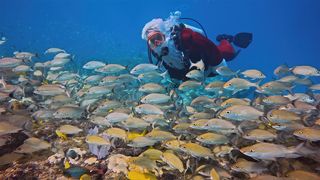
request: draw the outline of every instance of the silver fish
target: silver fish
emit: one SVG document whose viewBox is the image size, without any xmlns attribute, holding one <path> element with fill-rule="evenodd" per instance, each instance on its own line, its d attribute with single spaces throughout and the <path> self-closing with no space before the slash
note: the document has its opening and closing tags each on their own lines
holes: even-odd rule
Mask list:
<svg viewBox="0 0 320 180">
<path fill-rule="evenodd" d="M 222 111 L 221 111 L 219 115 L 224 118 L 237 121 L 254 120 L 260 119 L 258 118 L 262 116 L 265 113 L 258 110 L 253 107 L 245 105 L 234 105 L 229 107 L 228 107 Z"/>
<path fill-rule="evenodd" d="M 169 102 L 171 98 L 167 95 L 158 93 L 152 93 L 147 95 L 143 97 L 142 96 L 141 102 L 147 104 L 161 104 Z"/>
<path fill-rule="evenodd" d="M 106 64 L 100 61 L 90 61 L 88 62 L 84 65 L 83 66 L 84 69 L 90 69 L 88 70 L 100 68 L 106 65 Z"/>
<path fill-rule="evenodd" d="M 255 69 L 248 69 L 250 70 L 246 70 L 240 73 L 245 77 L 247 77 L 253 79 L 263 79 L 267 77 L 260 71 Z"/>
<path fill-rule="evenodd" d="M 127 69 L 125 68 L 127 67 L 117 64 L 108 64 L 104 66 L 96 69 L 94 70 L 97 72 L 109 74 L 115 73 L 119 73 Z"/>
<path fill-rule="evenodd" d="M 0 67 L 3 68 L 13 68 L 18 66 L 22 64 L 23 62 L 23 60 L 14 58 L 1 58 L 0 61 Z"/>
<path fill-rule="evenodd" d="M 291 72 L 297 75 L 310 76 L 320 76 L 320 73 L 318 69 L 314 67 L 310 66 L 296 66 L 294 67 L 289 70 L 293 71 Z"/>
<path fill-rule="evenodd" d="M 148 83 L 143 85 L 139 88 L 140 93 L 141 92 L 148 93 L 162 93 L 166 92 L 165 88 L 162 86 L 158 84 L 154 83 Z"/>
<path fill-rule="evenodd" d="M 130 72 L 132 74 L 137 75 L 152 71 L 157 70 L 158 68 L 158 66 L 151 64 L 139 64 L 135 66 Z"/>
<path fill-rule="evenodd" d="M 51 48 L 47 49 L 44 53 L 45 54 L 57 53 L 61 53 L 61 52 L 65 53 L 66 51 L 62 49 L 58 48 Z"/>
<path fill-rule="evenodd" d="M 79 119 L 83 117 L 84 115 L 84 109 L 80 108 L 81 107 L 71 106 L 64 106 L 60 108 L 55 112 L 53 114 L 54 118 L 59 119 Z"/>
<path fill-rule="evenodd" d="M 240 151 L 244 154 L 251 157 L 258 159 L 267 160 L 274 160 L 277 158 L 283 157 L 286 158 L 296 158 L 302 156 L 298 154 L 298 149 L 301 147 L 299 146 L 295 148 L 288 148 L 282 145 L 270 143 L 264 143 L 260 142 L 262 143 L 257 143 L 253 145 L 241 148 Z"/>
<path fill-rule="evenodd" d="M 156 106 L 149 104 L 142 104 L 135 107 L 135 112 L 139 113 L 140 114 L 158 114 L 163 115 L 164 113 L 161 109 Z"/>
<path fill-rule="evenodd" d="M 216 68 L 216 72 L 220 75 L 223 76 L 235 76 L 237 75 L 239 71 L 235 72 L 226 66 L 218 66 L 220 67 Z"/>
</svg>

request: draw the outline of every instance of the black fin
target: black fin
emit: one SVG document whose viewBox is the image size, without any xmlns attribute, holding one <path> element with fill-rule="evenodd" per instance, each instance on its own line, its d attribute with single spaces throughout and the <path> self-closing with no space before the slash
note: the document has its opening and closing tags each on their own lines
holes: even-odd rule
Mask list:
<svg viewBox="0 0 320 180">
<path fill-rule="evenodd" d="M 241 48 L 247 48 L 251 42 L 253 38 L 253 34 L 252 33 L 248 33 L 242 32 L 243 33 L 239 33 L 234 36 L 233 43 L 237 46 Z"/>
</svg>

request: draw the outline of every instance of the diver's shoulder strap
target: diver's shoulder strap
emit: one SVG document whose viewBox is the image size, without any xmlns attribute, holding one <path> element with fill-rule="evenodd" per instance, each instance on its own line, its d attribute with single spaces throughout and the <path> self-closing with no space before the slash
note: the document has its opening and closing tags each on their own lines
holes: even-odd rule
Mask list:
<svg viewBox="0 0 320 180">
<path fill-rule="evenodd" d="M 183 28 L 184 30 L 185 26 L 185 25 L 181 23 L 181 24 L 173 26 L 172 28 L 171 26 L 171 31 L 170 38 L 172 39 L 177 50 L 181 51 L 183 50 L 181 42 L 181 32 Z"/>
</svg>

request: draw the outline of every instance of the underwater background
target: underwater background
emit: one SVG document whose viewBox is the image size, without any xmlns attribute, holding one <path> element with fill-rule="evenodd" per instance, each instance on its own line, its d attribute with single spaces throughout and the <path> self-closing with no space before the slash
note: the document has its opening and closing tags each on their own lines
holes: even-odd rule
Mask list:
<svg viewBox="0 0 320 180">
<path fill-rule="evenodd" d="M 253 68 L 258 69 L 265 73 L 271 75 L 274 68 L 281 64 L 286 63 L 291 67 L 297 65 L 312 65 L 319 68 L 320 36 L 319 10 L 320 0 L 240 0 L 174 0 L 152 1 L 138 0 L 134 1 L 124 0 L 76 0 L 1 0 L 0 33 L 7 38 L 7 44 L 0 46 L 0 56 L 12 56 L 13 51 L 27 51 L 39 54 L 41 60 L 45 61 L 49 58 L 42 55 L 48 47 L 59 47 L 75 55 L 75 59 L 80 67 L 86 62 L 95 59 L 110 63 L 130 64 L 134 65 L 143 62 L 147 62 L 147 50 L 145 41 L 141 39 L 141 31 L 144 25 L 154 18 L 167 18 L 170 13 L 178 10 L 182 12 L 182 17 L 188 17 L 193 18 L 200 22 L 205 29 L 209 38 L 215 42 L 216 36 L 223 33 L 232 34 L 239 32 L 252 32 L 254 36 L 253 42 L 247 49 L 243 50 L 237 58 L 228 64 L 234 70 Z M 183 22 L 198 27 L 198 25 L 188 21 Z"/>
<path fill-rule="evenodd" d="M 0 0 L 0 179 L 80 179 L 84 180 L 105 179 L 155 180 L 180 179 L 225 179 L 241 180 L 251 178 L 264 179 L 320 180 L 320 72 L 319 54 L 320 28 L 320 0 L 167 0 L 157 1 L 137 0 L 133 1 L 123 0 Z M 181 71 L 176 70 L 163 72 L 161 67 L 148 63 L 147 44 L 141 37 L 142 28 L 154 18 L 168 18 L 170 14 L 179 10 L 184 18 L 193 18 L 201 23 L 210 39 L 216 43 L 216 36 L 222 34 L 253 33 L 253 42 L 228 64 L 230 68 L 222 66 L 216 69 L 219 75 L 208 79 L 202 65 L 198 62 L 196 68 L 188 67 L 183 77 L 189 77 L 189 81 L 178 81 L 168 76 Z M 156 36 L 149 43 L 150 48 L 161 40 Z M 181 22 L 200 28 L 195 22 L 184 20 Z"/>
</svg>

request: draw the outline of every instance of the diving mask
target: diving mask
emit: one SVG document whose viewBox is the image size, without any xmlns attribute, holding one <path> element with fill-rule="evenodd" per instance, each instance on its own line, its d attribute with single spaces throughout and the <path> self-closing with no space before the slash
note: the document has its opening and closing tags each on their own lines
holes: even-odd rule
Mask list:
<svg viewBox="0 0 320 180">
<path fill-rule="evenodd" d="M 149 47 L 153 50 L 158 47 L 162 45 L 164 43 L 165 39 L 165 35 L 162 33 L 158 31 L 155 31 L 148 34 L 148 43 Z"/>
</svg>

